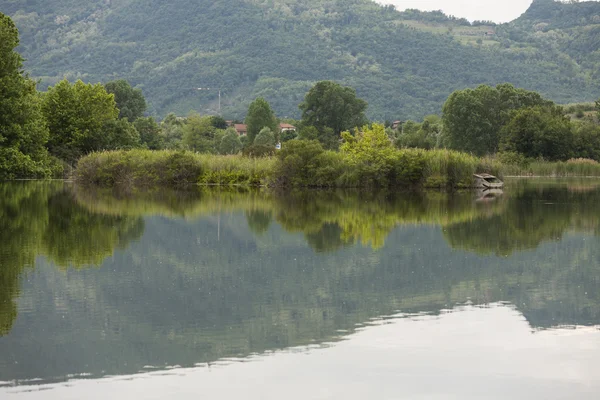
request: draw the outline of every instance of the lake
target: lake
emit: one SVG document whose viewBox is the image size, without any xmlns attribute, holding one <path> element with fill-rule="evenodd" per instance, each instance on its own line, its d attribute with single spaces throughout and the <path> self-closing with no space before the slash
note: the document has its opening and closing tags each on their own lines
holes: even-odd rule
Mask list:
<svg viewBox="0 0 600 400">
<path fill-rule="evenodd" d="M 0 397 L 4 399 L 162 399 L 233 398 L 256 399 L 490 399 L 597 399 L 600 395 L 600 212 L 600 180 L 529 180 L 508 180 L 504 193 L 490 194 L 475 191 L 406 193 L 339 191 L 302 191 L 282 193 L 263 190 L 203 188 L 182 192 L 122 193 L 78 187 L 61 181 L 0 183 Z"/>
</svg>

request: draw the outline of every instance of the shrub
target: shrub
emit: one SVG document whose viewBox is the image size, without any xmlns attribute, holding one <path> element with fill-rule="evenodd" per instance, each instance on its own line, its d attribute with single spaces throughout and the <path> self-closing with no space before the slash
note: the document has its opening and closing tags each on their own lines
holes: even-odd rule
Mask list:
<svg viewBox="0 0 600 400">
<path fill-rule="evenodd" d="M 167 151 L 133 150 L 131 151 L 110 151 L 90 154 L 79 161 L 75 174 L 75 180 L 80 183 L 104 186 L 116 186 L 124 188 L 147 187 L 158 185 L 169 187 L 177 187 L 195 184 L 224 184 L 263 185 L 268 183 L 274 167 L 275 160 L 271 158 L 252 159 L 235 155 L 227 156 L 194 153 L 185 151 Z"/>
<path fill-rule="evenodd" d="M 420 185 L 424 182 L 426 166 L 426 160 L 422 151 L 411 150 L 397 151 L 396 156 L 393 161 L 392 174 L 389 180 L 393 186 L 413 186 Z"/>
<path fill-rule="evenodd" d="M 282 149 L 278 152 L 277 157 L 278 161 L 275 174 L 276 178 L 275 184 L 285 186 L 317 186 L 313 178 L 319 163 L 326 159 L 321 156 L 325 151 L 320 143 L 316 140 L 291 140 L 283 144 Z"/>
<path fill-rule="evenodd" d="M 264 127 L 259 133 L 256 137 L 253 144 L 256 146 L 264 146 L 271 147 L 275 146 L 275 136 L 272 131 L 268 127 Z"/>
</svg>

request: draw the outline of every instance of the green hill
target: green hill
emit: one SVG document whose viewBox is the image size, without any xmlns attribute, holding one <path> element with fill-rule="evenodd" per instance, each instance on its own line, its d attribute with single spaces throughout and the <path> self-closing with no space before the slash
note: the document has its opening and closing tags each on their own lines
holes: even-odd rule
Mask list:
<svg viewBox="0 0 600 400">
<path fill-rule="evenodd" d="M 184 115 L 192 109 L 205 113 L 216 113 L 218 91 L 195 91 L 196 87 L 222 87 L 222 115 L 231 118 L 243 118 L 250 102 L 257 96 L 265 96 L 279 116 L 297 117 L 299 104 L 307 90 L 318 80 L 335 80 L 354 87 L 369 104 L 368 114 L 372 119 L 418 118 L 430 113 L 438 113 L 447 96 L 454 90 L 485 83 L 494 84 L 505 82 L 536 91 L 558 102 L 567 103 L 595 100 L 600 92 L 600 34 L 600 2 L 565 4 L 547 0 L 537 0 L 523 16 L 508 24 L 498 26 L 449 17 L 439 12 L 397 11 L 391 6 L 381 6 L 369 0 L 223 0 L 216 2 L 205 0 L 83 0 L 79 1 L 51 0 L 7 0 L 0 8 L 14 19 L 21 32 L 21 51 L 32 76 L 41 79 L 41 89 L 64 77 L 88 81 L 106 81 L 122 78 L 143 89 L 154 114 L 163 115 L 171 111 Z"/>
</svg>

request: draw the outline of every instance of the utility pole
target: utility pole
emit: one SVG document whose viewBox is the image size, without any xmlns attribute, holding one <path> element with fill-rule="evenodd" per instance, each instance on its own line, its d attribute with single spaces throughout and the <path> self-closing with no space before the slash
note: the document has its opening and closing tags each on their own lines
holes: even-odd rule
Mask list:
<svg viewBox="0 0 600 400">
<path fill-rule="evenodd" d="M 202 88 L 198 87 L 200 88 L 195 88 L 195 90 L 214 90 L 218 90 L 218 114 L 220 117 L 221 113 L 221 89 L 219 88 Z"/>
</svg>

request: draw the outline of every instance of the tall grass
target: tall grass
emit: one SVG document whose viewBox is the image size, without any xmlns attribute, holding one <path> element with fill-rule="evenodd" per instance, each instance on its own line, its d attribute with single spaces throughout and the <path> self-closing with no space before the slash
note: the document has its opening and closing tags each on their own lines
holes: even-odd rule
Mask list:
<svg viewBox="0 0 600 400">
<path fill-rule="evenodd" d="M 259 185 L 267 184 L 275 160 L 271 158 L 253 159 L 237 156 L 220 156 L 180 151 L 171 151 L 132 150 L 128 151 L 108 151 L 93 153 L 79 160 L 75 174 L 75 178 L 77 182 L 103 186 L 128 188 L 162 186 L 177 187 L 200 183 L 207 184 L 234 185 L 232 184 Z"/>
<path fill-rule="evenodd" d="M 502 163 L 498 157 L 479 158 L 469 154 L 449 150 L 393 149 L 380 154 L 375 151 L 364 160 L 351 159 L 348 154 L 325 151 L 313 142 L 294 141 L 293 145 L 278 153 L 278 157 L 252 158 L 237 155 L 225 156 L 179 151 L 154 151 L 148 150 L 108 151 L 90 154 L 79 161 L 74 176 L 77 182 L 107 187 L 130 188 L 179 187 L 189 185 L 300 186 L 309 187 L 386 187 L 467 188 L 473 186 L 473 174 L 484 172 L 499 176 L 546 176 L 551 177 L 600 176 L 600 164 L 592 160 L 574 159 L 563 162 L 528 161 L 527 163 L 511 162 Z"/>
<path fill-rule="evenodd" d="M 513 164 L 504 164 L 501 169 L 504 176 L 532 176 L 555 177 L 600 177 L 600 164 L 592 159 L 573 159 L 563 162 L 532 161 L 525 165 Z"/>
<path fill-rule="evenodd" d="M 478 173 L 489 173 L 493 175 L 501 176 L 501 164 L 496 160 L 492 158 L 479 158 L 470 154 L 444 149 L 438 150 L 403 150 L 422 153 L 426 161 L 426 165 L 424 173 L 425 180 L 424 187 L 449 187 L 460 188 L 471 187 L 473 184 L 473 174 Z"/>
</svg>

